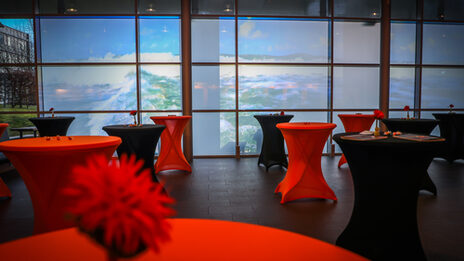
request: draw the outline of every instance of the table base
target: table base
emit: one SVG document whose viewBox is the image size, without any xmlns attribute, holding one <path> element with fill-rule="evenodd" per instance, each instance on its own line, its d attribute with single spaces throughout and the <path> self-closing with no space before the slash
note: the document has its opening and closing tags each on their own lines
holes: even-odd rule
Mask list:
<svg viewBox="0 0 464 261">
<path fill-rule="evenodd" d="M 266 167 L 266 173 L 270 167 L 278 165 L 283 167 L 288 168 L 288 163 L 286 158 L 279 161 L 270 160 L 266 161 L 265 162 L 263 158 L 263 154 L 260 154 L 258 161 L 258 167 L 261 163 L 262 164 Z"/>
</svg>

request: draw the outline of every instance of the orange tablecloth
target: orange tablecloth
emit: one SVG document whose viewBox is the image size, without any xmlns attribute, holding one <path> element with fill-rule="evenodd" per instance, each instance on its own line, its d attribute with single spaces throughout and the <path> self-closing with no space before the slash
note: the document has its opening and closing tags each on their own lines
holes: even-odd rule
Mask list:
<svg viewBox="0 0 464 261">
<path fill-rule="evenodd" d="M 287 172 L 285 177 L 277 187 L 275 193 L 282 192 L 282 203 L 302 198 L 323 198 L 337 200 L 335 194 L 325 181 L 321 168 L 321 158 L 324 145 L 328 138 L 331 132 L 336 126 L 336 124 L 330 123 L 306 123 L 299 122 L 295 123 L 280 123 L 275 126 L 281 130 L 287 145 L 289 161 Z"/>
<path fill-rule="evenodd" d="M 149 118 L 156 122 L 154 123 L 166 126 L 166 129 L 162 132 L 161 137 L 161 147 L 160 151 L 159 156 L 155 164 L 155 172 L 158 173 L 161 171 L 174 169 L 179 170 L 183 170 L 191 173 L 191 167 L 184 155 L 182 149 L 181 144 L 181 140 L 183 133 L 184 129 L 188 122 L 191 118 L 191 116 L 154 116 Z"/>
<path fill-rule="evenodd" d="M 367 114 L 340 114 L 338 115 L 342 122 L 344 126 L 345 130 L 345 132 L 361 132 L 365 130 L 370 130 L 371 126 L 375 119 L 373 114 L 365 115 Z M 339 161 L 338 165 L 339 169 L 343 164 L 347 163 L 347 161 L 343 153 Z"/>
<path fill-rule="evenodd" d="M 10 197 L 11 199 L 11 192 L 2 179 L 0 177 L 0 197 Z M 8 123 L 0 123 L 0 135 L 1 137 L 3 133 L 9 125 Z"/>
<path fill-rule="evenodd" d="M 67 184 L 71 172 L 74 166 L 86 163 L 87 159 L 98 154 L 104 154 L 109 160 L 121 141 L 120 137 L 96 136 L 72 136 L 70 140 L 68 137 L 57 137 L 45 138 L 47 137 L 13 140 L 0 143 L 0 151 L 2 151 L 15 167 L 24 181 L 31 197 L 34 210 L 34 233 L 41 233 L 72 226 L 70 222 L 64 219 L 64 213 L 63 209 L 66 204 L 60 194 L 61 189 Z"/>
<path fill-rule="evenodd" d="M 215 260 L 231 260 L 235 261 L 242 260 L 351 260 L 368 260 L 356 254 L 344 249 L 313 238 L 282 230 L 261 226 L 235 222 L 213 220 L 191 219 L 171 219 L 172 228 L 171 241 L 162 245 L 160 255 L 149 250 L 131 260 Z M 88 237 L 81 234 L 73 228 L 22 239 L 0 245 L 0 256 L 2 261 L 35 260 L 61 260 L 74 261 L 107 260 L 103 248 L 93 243 Z"/>
</svg>

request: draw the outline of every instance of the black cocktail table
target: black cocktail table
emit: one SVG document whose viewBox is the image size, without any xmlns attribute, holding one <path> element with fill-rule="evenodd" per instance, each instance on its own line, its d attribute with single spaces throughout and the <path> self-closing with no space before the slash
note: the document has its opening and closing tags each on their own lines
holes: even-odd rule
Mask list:
<svg viewBox="0 0 464 261">
<path fill-rule="evenodd" d="M 161 134 L 166 127 L 163 125 L 156 125 L 150 124 L 148 125 L 136 126 L 132 127 L 125 125 L 113 125 L 105 126 L 101 128 L 111 136 L 116 136 L 121 138 L 122 142 L 117 149 L 117 152 L 119 159 L 124 153 L 130 155 L 135 153 L 137 160 L 143 159 L 144 163 L 143 167 L 150 169 L 154 183 L 158 181 L 155 175 L 154 166 L 154 161 L 155 149 Z"/>
<path fill-rule="evenodd" d="M 464 159 L 464 114 L 460 113 L 433 113 L 433 115 L 439 122 L 440 133 L 441 137 L 446 139 L 444 148 L 439 153 L 438 157 L 442 157 L 451 163 L 457 159 Z"/>
<path fill-rule="evenodd" d="M 293 118 L 293 115 L 254 115 L 260 124 L 263 132 L 263 141 L 260 155 L 258 160 L 258 164 L 264 164 L 266 168 L 266 172 L 272 165 L 280 165 L 288 168 L 288 163 L 284 147 L 284 139 L 280 130 L 275 126 L 279 123 L 283 123 L 288 122 Z"/>
<path fill-rule="evenodd" d="M 67 117 L 61 116 L 59 117 L 45 117 L 31 118 L 29 119 L 36 127 L 41 137 L 48 136 L 55 136 L 59 135 L 62 136 L 66 136 L 68 128 L 72 122 L 76 117 Z"/>
<path fill-rule="evenodd" d="M 354 184 L 355 198 L 352 216 L 346 228 L 338 238 L 335 244 L 358 253 L 372 260 L 396 260 L 400 257 L 409 260 L 426 260 L 418 232 L 417 217 L 417 206 L 418 194 L 427 170 L 436 152 L 445 143 L 441 141 L 432 141 L 422 142 L 406 140 L 390 137 L 381 140 L 359 141 L 342 139 L 347 133 L 335 134 L 333 139 L 339 144 L 349 164 Z"/>
<path fill-rule="evenodd" d="M 406 133 L 411 133 L 418 134 L 429 135 L 437 125 L 439 121 L 432 119 L 408 119 L 392 118 L 387 119 L 382 119 L 382 122 L 387 126 L 388 130 L 394 132 L 398 131 Z"/>
</svg>

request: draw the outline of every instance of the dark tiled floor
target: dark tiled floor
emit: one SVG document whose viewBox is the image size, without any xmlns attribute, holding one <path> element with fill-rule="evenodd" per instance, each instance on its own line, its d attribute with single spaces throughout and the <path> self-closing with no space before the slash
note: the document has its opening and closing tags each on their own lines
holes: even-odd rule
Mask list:
<svg viewBox="0 0 464 261">
<path fill-rule="evenodd" d="M 349 220 L 353 203 L 353 190 L 350 172 L 346 164 L 341 169 L 337 168 L 338 158 L 322 157 L 322 169 L 327 181 L 340 200 L 336 203 L 330 200 L 314 199 L 301 200 L 283 205 L 280 204 L 280 195 L 273 194 L 274 189 L 284 176 L 285 170 L 278 167 L 272 167 L 267 174 L 263 168 L 256 165 L 257 158 L 229 159 L 194 159 L 193 172 L 190 176 L 180 172 L 165 172 L 159 175 L 160 179 L 165 182 L 167 189 L 176 200 L 177 217 L 188 218 L 202 218 L 231 220 L 264 225 L 292 231 L 333 243 L 344 228 Z M 451 165 L 442 160 L 435 160 L 429 168 L 429 172 L 438 189 L 438 196 L 434 197 L 427 192 L 421 192 L 419 200 L 418 219 L 420 233 L 424 249 L 429 260 L 464 260 L 464 179 L 464 161 L 458 161 Z M 30 235 L 32 231 L 33 215 L 30 199 L 24 184 L 14 170 L 2 175 L 13 193 L 13 200 L 0 200 L 0 242 L 6 241 Z"/>
</svg>

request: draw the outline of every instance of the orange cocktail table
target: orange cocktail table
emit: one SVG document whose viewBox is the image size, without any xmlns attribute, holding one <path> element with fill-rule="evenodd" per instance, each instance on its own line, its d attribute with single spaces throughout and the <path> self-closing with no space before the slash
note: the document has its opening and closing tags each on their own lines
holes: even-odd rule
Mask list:
<svg viewBox="0 0 464 261">
<path fill-rule="evenodd" d="M 191 118 L 191 116 L 153 116 L 149 118 L 157 124 L 166 126 L 166 129 L 162 132 L 161 137 L 161 147 L 160 151 L 159 156 L 155 164 L 155 172 L 158 173 L 165 170 L 183 170 L 191 173 L 191 167 L 184 155 L 182 151 L 181 143 L 181 139 L 183 134 L 184 129 L 188 122 Z"/>
<path fill-rule="evenodd" d="M 365 130 L 370 130 L 371 127 L 375 119 L 373 114 L 368 115 L 364 114 L 340 114 L 338 115 L 342 122 L 344 126 L 345 130 L 345 132 L 361 132 Z M 343 164 L 347 163 L 347 161 L 343 153 L 339 161 L 338 165 L 339 169 Z"/>
<path fill-rule="evenodd" d="M 68 183 L 73 168 L 77 165 L 81 165 L 86 164 L 87 159 L 99 155 L 105 155 L 109 160 L 121 141 L 120 137 L 106 136 L 75 136 L 67 137 L 47 137 L 13 140 L 0 143 L 0 151 L 2 151 L 15 167 L 25 183 L 31 198 L 34 210 L 34 233 L 41 233 L 68 227 L 73 226 L 70 221 L 65 220 L 65 213 L 64 208 L 67 204 L 61 195 L 61 191 Z"/>
<path fill-rule="evenodd" d="M 282 192 L 282 198 L 281 203 L 303 198 L 323 198 L 337 200 L 335 194 L 325 181 L 321 168 L 321 157 L 324 146 L 331 132 L 336 126 L 336 124 L 330 123 L 318 123 L 297 122 L 293 123 L 280 123 L 276 125 L 282 132 L 287 145 L 289 161 L 287 172 L 285 177 L 275 190 L 275 193 Z"/>
<path fill-rule="evenodd" d="M 11 198 L 11 192 L 2 179 L 0 177 L 0 197 L 7 197 Z M 0 123 L 0 135 L 1 137 L 3 133 L 9 125 L 8 123 Z"/>
<path fill-rule="evenodd" d="M 273 260 L 332 260 L 365 261 L 368 260 L 354 253 L 323 241 L 295 233 L 268 227 L 236 222 L 199 219 L 169 219 L 172 226 L 171 241 L 160 244 L 160 253 L 156 254 L 152 251 L 146 251 L 130 260 L 136 261 L 149 260 L 157 261 L 188 260 L 223 261 L 252 260 L 256 261 Z M 69 261 L 96 260 L 109 260 L 103 248 L 94 243 L 75 228 L 72 228 L 35 236 L 0 244 L 0 254 L 2 261 L 30 260 L 65 260 Z"/>
</svg>

